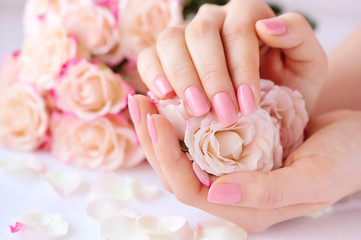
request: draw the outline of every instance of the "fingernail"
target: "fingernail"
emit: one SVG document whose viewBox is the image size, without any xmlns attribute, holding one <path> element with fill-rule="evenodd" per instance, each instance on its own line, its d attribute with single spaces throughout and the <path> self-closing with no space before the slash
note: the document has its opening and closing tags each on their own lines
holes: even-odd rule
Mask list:
<svg viewBox="0 0 361 240">
<path fill-rule="evenodd" d="M 237 118 L 237 114 L 232 100 L 228 93 L 223 92 L 216 94 L 213 98 L 213 105 L 217 114 L 218 118 L 222 124 L 222 125 L 227 126 L 228 126 L 236 122 Z"/>
<path fill-rule="evenodd" d="M 201 91 L 196 87 L 189 87 L 185 92 L 185 97 L 188 104 L 193 114 L 197 117 L 201 116 L 205 114 L 210 111 L 210 107 L 206 99 Z"/>
<path fill-rule="evenodd" d="M 273 19 L 265 19 L 263 20 L 259 20 L 258 23 L 262 24 L 266 29 L 269 34 L 274 35 L 280 35 L 286 33 L 287 29 L 287 25 L 283 22 L 279 20 Z"/>
<path fill-rule="evenodd" d="M 147 114 L 147 123 L 148 131 L 153 142 L 157 142 L 158 138 L 158 136 L 157 131 L 155 126 L 154 121 L 150 114 Z"/>
<path fill-rule="evenodd" d="M 210 188 L 208 194 L 208 201 L 212 203 L 223 203 L 227 204 L 238 203 L 241 199 L 242 195 L 241 188 L 236 184 L 212 184 Z"/>
<path fill-rule="evenodd" d="M 154 81 L 155 86 L 157 90 L 161 95 L 165 96 L 171 92 L 173 91 L 173 90 L 168 81 L 163 77 L 157 77 Z"/>
<path fill-rule="evenodd" d="M 238 88 L 237 92 L 237 96 L 240 109 L 242 115 L 246 115 L 250 114 L 254 112 L 256 108 L 253 91 L 252 90 L 248 85 L 242 85 Z"/>
<path fill-rule="evenodd" d="M 211 184 L 209 175 L 208 174 L 208 173 L 201 169 L 197 163 L 195 162 L 197 161 L 193 161 L 192 168 L 193 166 L 193 170 L 199 181 L 204 185 L 208 187 L 210 187 Z"/>
<path fill-rule="evenodd" d="M 136 99 L 130 94 L 128 96 L 128 106 L 130 115 L 132 120 L 134 124 L 139 124 L 141 120 L 141 117 L 138 103 Z"/>
</svg>

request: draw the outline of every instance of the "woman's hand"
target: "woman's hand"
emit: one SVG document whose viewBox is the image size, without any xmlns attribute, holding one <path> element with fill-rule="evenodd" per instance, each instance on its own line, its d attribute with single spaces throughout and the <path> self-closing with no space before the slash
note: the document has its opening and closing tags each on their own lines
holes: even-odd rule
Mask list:
<svg viewBox="0 0 361 240">
<path fill-rule="evenodd" d="M 166 118 L 157 114 L 157 110 L 148 98 L 140 96 L 129 97 L 130 112 L 134 122 L 137 134 L 150 163 L 157 173 L 164 187 L 176 197 L 179 201 L 235 223 L 249 231 L 261 231 L 276 223 L 315 212 L 328 206 L 348 195 L 361 190 L 361 180 L 359 176 L 361 167 L 361 150 L 360 146 L 361 138 L 361 112 L 344 111 L 327 114 L 313 121 L 310 126 L 311 137 L 298 149 L 287 158 L 285 167 L 268 173 L 258 172 L 244 172 L 231 174 L 220 177 L 209 188 L 201 184 L 192 169 L 192 164 L 181 150 L 174 129 Z"/>
<path fill-rule="evenodd" d="M 165 98 L 175 94 L 186 102 L 193 116 L 200 116 L 205 114 L 213 107 L 220 121 L 226 126 L 234 123 L 239 111 L 244 115 L 252 113 L 260 101 L 260 77 L 271 79 L 278 83 L 299 90 L 306 98 L 308 111 L 311 112 L 320 87 L 323 81 L 323 76 L 326 69 L 326 57 L 306 20 L 298 14 L 286 14 L 276 18 L 270 8 L 263 2 L 259 0 L 234 0 L 224 6 L 204 5 L 187 27 L 172 27 L 165 30 L 159 37 L 156 47 L 143 50 L 138 59 L 138 69 L 142 78 L 150 90 L 159 98 Z"/>
</svg>

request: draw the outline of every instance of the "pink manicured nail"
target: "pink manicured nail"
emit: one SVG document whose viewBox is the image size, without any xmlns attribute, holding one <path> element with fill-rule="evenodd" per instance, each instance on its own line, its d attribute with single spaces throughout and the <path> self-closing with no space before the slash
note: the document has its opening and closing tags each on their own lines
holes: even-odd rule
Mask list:
<svg viewBox="0 0 361 240">
<path fill-rule="evenodd" d="M 203 115 L 210 111 L 210 107 L 206 99 L 201 91 L 196 87 L 189 87 L 185 92 L 185 97 L 188 104 L 191 110 L 196 117 L 202 116 Z"/>
<path fill-rule="evenodd" d="M 163 77 L 157 77 L 154 81 L 155 86 L 158 92 L 164 96 L 165 96 L 171 92 L 173 91 L 173 90 L 168 81 Z"/>
<path fill-rule="evenodd" d="M 157 130 L 156 129 L 153 118 L 152 117 L 150 114 L 147 114 L 147 125 L 150 136 L 153 142 L 157 142 L 158 138 Z"/>
<path fill-rule="evenodd" d="M 252 90 L 248 85 L 242 85 L 238 88 L 237 92 L 237 96 L 239 105 L 242 115 L 246 115 L 250 114 L 254 112 L 256 108 L 253 91 Z"/>
<path fill-rule="evenodd" d="M 212 203 L 223 203 L 228 204 L 237 203 L 241 200 L 242 196 L 242 192 L 240 187 L 236 184 L 215 184 L 210 187 L 208 195 L 208 201 Z"/>
<path fill-rule="evenodd" d="M 283 22 L 279 20 L 273 19 L 265 19 L 263 20 L 259 20 L 258 23 L 262 24 L 266 29 L 269 34 L 274 35 L 280 35 L 286 33 L 287 29 L 287 25 Z"/>
<path fill-rule="evenodd" d="M 217 94 L 213 97 L 213 105 L 217 114 L 218 118 L 222 124 L 222 125 L 227 126 L 228 126 L 236 122 L 237 118 L 237 114 L 233 103 L 231 98 L 228 93 L 222 92 Z"/>
<path fill-rule="evenodd" d="M 128 106 L 130 115 L 132 120 L 134 124 L 139 124 L 141 120 L 141 117 L 139 108 L 137 100 L 131 95 L 129 93 L 128 98 Z"/>
</svg>

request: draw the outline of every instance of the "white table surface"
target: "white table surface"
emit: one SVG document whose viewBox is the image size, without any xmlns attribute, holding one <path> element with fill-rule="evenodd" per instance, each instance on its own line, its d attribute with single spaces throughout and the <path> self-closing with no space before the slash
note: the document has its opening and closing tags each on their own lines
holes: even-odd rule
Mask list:
<svg viewBox="0 0 361 240">
<path fill-rule="evenodd" d="M 48 183 L 39 178 L 27 178 L 11 175 L 0 170 L 0 239 L 10 239 L 9 230 L 7 226 L 13 219 L 28 212 L 41 211 L 52 213 L 62 213 L 71 226 L 70 240 L 91 240 L 99 239 L 99 224 L 87 216 L 85 211 L 86 205 L 90 200 L 89 194 L 85 193 L 63 198 L 59 196 L 53 191 Z M 302 239 L 337 240 L 341 239 L 352 240 L 361 240 L 361 197 L 354 197 L 338 204 L 334 207 L 334 211 L 318 219 L 300 218 L 285 222 L 274 226 L 262 233 L 248 235 L 250 240 L 276 240 Z M 306 1 L 276 0 L 272 2 L 281 2 L 286 10 L 293 11 L 299 10 L 307 13 L 317 20 L 318 26 L 317 35 L 325 49 L 330 50 L 353 29 L 361 19 L 361 2 L 357 0 L 340 1 L 332 0 Z M 21 18 L 23 0 L 0 0 L 0 55 L 16 50 L 21 46 L 22 39 Z M 157 215 L 182 215 L 186 217 L 193 227 L 199 221 L 212 218 L 213 217 L 199 210 L 181 204 L 171 195 L 164 191 L 161 197 L 149 203 L 136 203 L 130 206 L 142 214 Z M 48 154 L 44 153 L 36 154 L 50 170 L 65 171 L 75 171 L 81 173 L 87 183 L 91 183 L 100 174 L 72 168 L 59 163 Z M 145 163 L 133 169 L 119 172 L 119 175 L 135 177 L 145 182 L 157 185 L 161 188 L 160 182 L 150 167 Z M 7 151 L 0 148 L 0 159 L 8 159 L 16 153 Z"/>
</svg>

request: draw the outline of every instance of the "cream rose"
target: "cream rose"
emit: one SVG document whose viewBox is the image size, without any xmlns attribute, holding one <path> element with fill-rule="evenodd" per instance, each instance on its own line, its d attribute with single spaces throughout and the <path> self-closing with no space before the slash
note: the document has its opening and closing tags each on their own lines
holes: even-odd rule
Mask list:
<svg viewBox="0 0 361 240">
<path fill-rule="evenodd" d="M 71 60 L 63 68 L 58 81 L 54 89 L 55 100 L 58 108 L 66 112 L 70 112 L 75 114 L 80 118 L 84 120 L 89 120 L 108 114 L 115 114 L 119 112 L 127 106 L 127 95 L 134 90 L 123 81 L 120 75 L 114 73 L 107 67 L 100 65 L 91 63 L 85 60 Z"/>
<path fill-rule="evenodd" d="M 134 129 L 121 115 L 102 117 L 92 121 L 85 122 L 74 116 L 69 114 L 63 115 L 55 114 L 52 116 L 51 129 L 53 137 L 52 148 L 52 152 L 60 161 L 77 166 L 102 171 L 110 171 L 115 170 L 121 167 L 130 167 L 140 163 L 145 158 L 144 152 L 138 142 Z"/>
<path fill-rule="evenodd" d="M 252 114 L 246 116 L 238 115 L 237 122 L 230 126 L 224 127 L 213 113 L 208 114 L 202 118 L 190 118 L 187 122 L 184 141 L 193 160 L 197 163 L 200 168 L 208 173 L 218 176 L 235 172 L 256 170 L 267 171 L 281 167 L 282 163 L 282 147 L 280 143 L 279 129 L 267 112 L 259 108 Z"/>
<path fill-rule="evenodd" d="M 281 143 L 283 147 L 283 158 L 287 157 L 290 153 L 302 144 L 304 137 L 304 129 L 305 129 L 309 119 L 304 100 L 301 94 L 297 91 L 284 86 L 277 86 L 272 81 L 266 80 L 261 80 L 261 100 L 260 107 L 268 112 L 270 115 L 278 120 L 280 124 L 280 133 Z"/>
<path fill-rule="evenodd" d="M 101 55 L 109 53 L 116 47 L 120 40 L 120 35 L 117 20 L 110 10 L 97 4 L 88 3 L 90 4 L 80 4 L 74 7 L 69 7 L 65 9 L 62 15 L 62 21 L 68 33 L 72 35 L 94 55 Z"/>
<path fill-rule="evenodd" d="M 48 122 L 48 114 L 43 99 L 31 86 L 16 84 L 9 86 L 0 88 L 0 144 L 7 148 L 24 151 L 32 151 L 37 149 L 44 143 L 47 138 Z"/>
<path fill-rule="evenodd" d="M 62 65 L 71 59 L 85 57 L 89 57 L 88 52 L 84 51 L 79 51 L 82 49 L 78 47 L 77 41 L 67 33 L 60 23 L 60 19 L 53 15 L 49 14 L 44 17 L 46 18 L 40 28 L 36 32 L 26 36 L 18 63 L 19 77 L 21 81 L 33 84 L 41 91 L 49 89 L 53 87 L 55 80 L 61 69 Z"/>
<path fill-rule="evenodd" d="M 182 18 L 180 1 L 170 0 L 119 0 L 119 20 L 122 27 L 122 35 L 124 43 L 125 56 L 135 57 L 145 48 L 154 45 L 158 36 L 166 27 L 179 24 L 182 22 Z"/>
<path fill-rule="evenodd" d="M 12 54 L 7 56 L 3 59 L 3 60 L 0 65 L 0 86 L 6 86 L 11 85 L 17 82 L 18 82 L 18 74 L 17 67 L 16 67 L 18 59 L 20 52 L 16 52 Z"/>
</svg>

